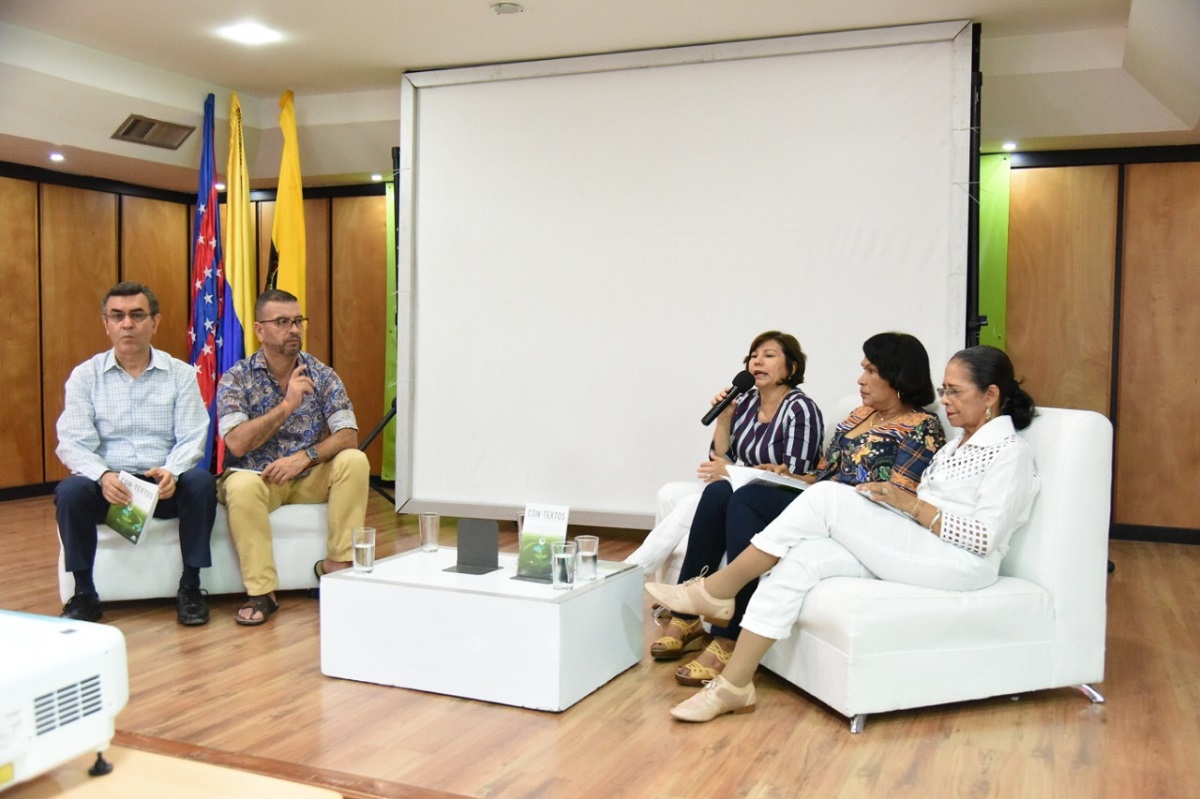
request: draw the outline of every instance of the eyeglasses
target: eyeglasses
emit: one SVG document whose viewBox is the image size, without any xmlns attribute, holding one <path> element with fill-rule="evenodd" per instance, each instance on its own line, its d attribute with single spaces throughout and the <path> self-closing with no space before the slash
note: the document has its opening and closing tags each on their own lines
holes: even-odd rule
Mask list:
<svg viewBox="0 0 1200 799">
<path fill-rule="evenodd" d="M 943 398 L 947 397 L 954 398 L 964 393 L 967 389 L 962 387 L 940 387 L 936 389 L 939 398 Z"/>
<path fill-rule="evenodd" d="M 267 320 L 259 320 L 259 324 L 272 325 L 277 329 L 281 331 L 285 331 L 289 329 L 294 325 L 298 327 L 302 330 L 305 329 L 309 321 L 307 317 L 300 316 L 293 318 L 283 317 Z"/>
<path fill-rule="evenodd" d="M 147 320 L 152 314 L 140 309 L 131 311 L 127 313 L 122 311 L 113 311 L 101 315 L 114 324 L 122 324 L 127 317 L 137 325 Z"/>
</svg>

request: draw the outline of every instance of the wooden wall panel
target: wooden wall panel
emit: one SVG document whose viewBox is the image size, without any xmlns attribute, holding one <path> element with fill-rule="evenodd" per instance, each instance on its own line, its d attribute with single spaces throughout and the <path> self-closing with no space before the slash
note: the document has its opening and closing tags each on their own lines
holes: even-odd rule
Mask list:
<svg viewBox="0 0 1200 799">
<path fill-rule="evenodd" d="M 0 381 L 4 386 L 5 413 L 0 416 L 0 487 L 28 485 L 43 482 L 43 463 L 42 384 L 36 377 L 40 370 L 40 323 L 37 230 L 37 184 L 0 177 L 0 240 L 5 244 L 0 249 L 0 284 L 3 288 L 6 323 L 0 341 Z"/>
<path fill-rule="evenodd" d="M 43 368 L 45 480 L 57 480 L 69 474 L 53 453 L 57 443 L 55 425 L 63 405 L 63 387 L 71 369 L 90 356 L 111 347 L 100 316 L 100 302 L 105 292 L 118 281 L 117 195 L 109 193 L 45 184 L 40 189 L 41 217 L 39 244 L 42 253 L 41 272 L 42 283 L 41 306 Z"/>
<path fill-rule="evenodd" d="M 1200 527 L 1200 493 L 1196 489 L 1196 475 L 1200 469 L 1200 415 L 1195 402 L 1200 372 L 1200 210 L 1200 163 L 1130 165 L 1126 173 L 1125 239 L 1122 289 L 1115 523 L 1196 529 Z"/>
<path fill-rule="evenodd" d="M 1045 406 L 1091 409 L 1108 415 L 1110 408 L 1118 170 L 1115 166 L 1014 169 L 1011 174 L 1009 255 L 1007 293 L 1007 349 L 1034 400 Z"/>
<path fill-rule="evenodd" d="M 360 430 L 360 442 L 383 418 L 385 348 L 395 344 L 388 340 L 386 320 L 386 225 L 388 206 L 385 196 L 335 199 L 332 210 L 332 324 L 334 348 L 332 364 L 342 378 L 353 401 Z M 378 437 L 368 450 L 373 475 L 381 473 L 382 437 Z"/>
<path fill-rule="evenodd" d="M 189 360 L 189 271 L 191 238 L 188 206 L 166 201 L 126 196 L 121 199 L 121 230 L 120 247 L 121 279 L 142 282 L 154 292 L 159 301 L 162 317 L 153 342 L 154 346 L 184 361 Z"/>
<path fill-rule="evenodd" d="M 305 339 L 305 349 L 324 363 L 330 362 L 332 328 L 330 322 L 330 215 L 331 200 L 322 198 L 305 200 L 306 270 L 306 314 L 310 320 Z M 258 204 L 259 244 L 259 292 L 265 287 L 269 262 L 271 241 L 270 237 L 274 219 L 275 201 L 262 201 Z"/>
</svg>

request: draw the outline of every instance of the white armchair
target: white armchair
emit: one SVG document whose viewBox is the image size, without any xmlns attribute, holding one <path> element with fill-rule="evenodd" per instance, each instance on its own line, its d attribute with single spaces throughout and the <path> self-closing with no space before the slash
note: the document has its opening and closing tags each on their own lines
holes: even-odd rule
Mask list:
<svg viewBox="0 0 1200 799">
<path fill-rule="evenodd" d="M 825 580 L 808 594 L 793 635 L 772 647 L 762 665 L 851 719 L 851 732 L 862 731 L 867 714 L 1069 686 L 1079 687 L 1094 703 L 1104 700 L 1089 684 L 1103 680 L 1106 621 L 1106 591 L 1112 450 L 1111 422 L 1096 412 L 1042 408 L 1030 427 L 1020 434 L 1032 445 L 1042 485 L 1027 524 L 1015 533 L 996 584 L 971 592 L 942 591 L 870 579 L 840 578 Z M 677 572 L 677 564 L 669 562 L 665 570 Z"/>
</svg>

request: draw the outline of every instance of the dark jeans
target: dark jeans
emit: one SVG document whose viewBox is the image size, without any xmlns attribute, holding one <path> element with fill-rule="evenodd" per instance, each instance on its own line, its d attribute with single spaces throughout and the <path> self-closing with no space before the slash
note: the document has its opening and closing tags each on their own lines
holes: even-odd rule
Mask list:
<svg viewBox="0 0 1200 799">
<path fill-rule="evenodd" d="M 706 486 L 692 522 L 687 548 L 679 579 L 680 583 L 704 573 L 714 573 L 718 568 L 723 555 L 731 562 L 749 545 L 751 539 L 777 517 L 798 494 L 787 489 L 763 485 L 747 485 L 735 492 L 727 480 L 719 480 Z M 741 631 L 740 622 L 757 584 L 755 579 L 740 590 L 735 599 L 735 614 L 726 627 L 712 626 L 712 635 L 735 640 Z"/>
<path fill-rule="evenodd" d="M 211 567 L 210 539 L 217 505 L 215 479 L 207 469 L 196 467 L 179 475 L 174 495 L 168 499 L 160 499 L 155 509 L 154 517 L 165 519 L 178 518 L 180 548 L 184 565 L 199 568 Z M 62 480 L 55 489 L 56 519 L 64 551 L 65 569 L 72 572 L 93 569 L 97 548 L 97 525 L 104 521 L 110 506 L 104 498 L 100 484 L 88 478 L 76 475 Z"/>
</svg>

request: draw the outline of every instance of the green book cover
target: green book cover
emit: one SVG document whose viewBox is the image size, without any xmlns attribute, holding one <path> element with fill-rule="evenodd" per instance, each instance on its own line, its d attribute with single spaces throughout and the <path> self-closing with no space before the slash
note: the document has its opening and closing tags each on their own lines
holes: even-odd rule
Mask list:
<svg viewBox="0 0 1200 799">
<path fill-rule="evenodd" d="M 551 581 L 552 577 L 551 544 L 555 542 L 561 542 L 565 540 L 565 531 L 560 534 L 523 531 L 520 536 L 517 576 Z"/>
<path fill-rule="evenodd" d="M 569 510 L 567 506 L 527 503 L 525 508 L 524 523 L 519 536 L 519 551 L 517 567 L 517 577 L 523 579 L 552 582 L 552 561 L 551 544 L 565 541 L 568 527 Z"/>
<path fill-rule="evenodd" d="M 158 485 L 138 478 L 122 470 L 118 475 L 121 482 L 129 491 L 132 497 L 130 504 L 124 506 L 111 504 L 105 520 L 106 525 L 135 545 L 143 538 L 150 524 L 158 499 Z"/>
</svg>

